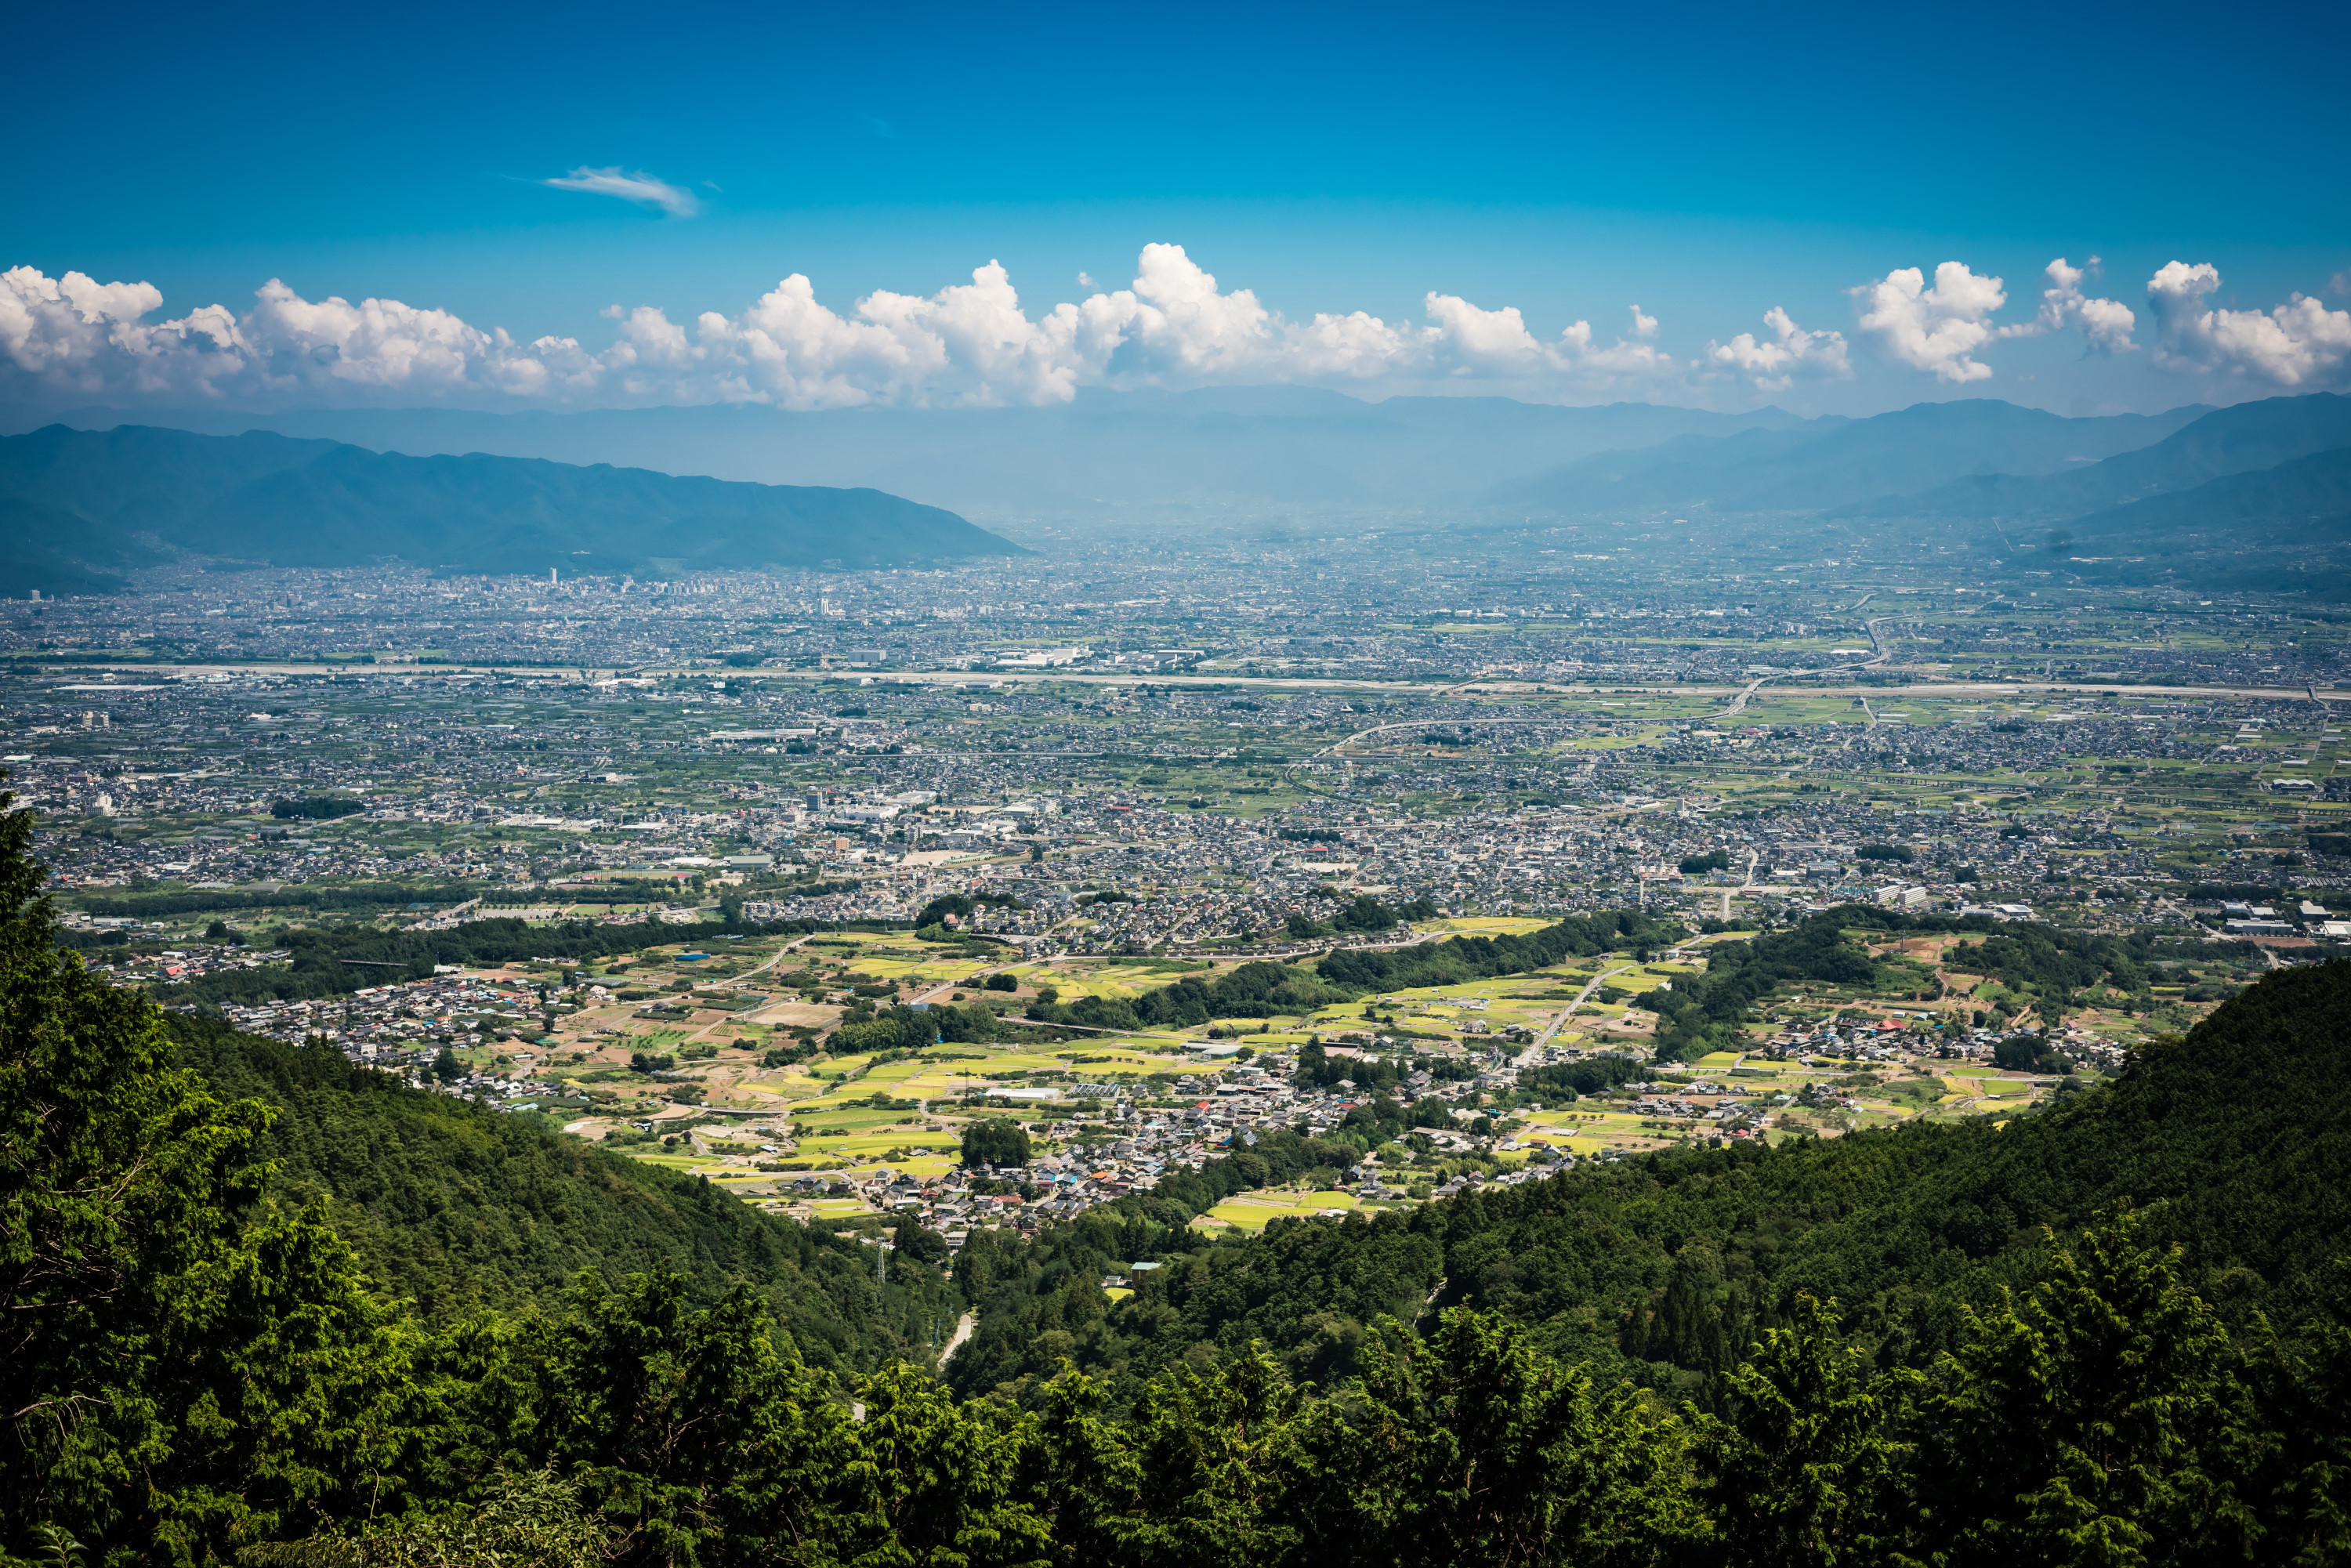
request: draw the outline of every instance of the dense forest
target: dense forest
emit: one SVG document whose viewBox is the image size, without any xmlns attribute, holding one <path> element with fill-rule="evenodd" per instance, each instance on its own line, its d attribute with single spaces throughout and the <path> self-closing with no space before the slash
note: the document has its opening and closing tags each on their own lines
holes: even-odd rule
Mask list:
<svg viewBox="0 0 2351 1568">
<path fill-rule="evenodd" d="M 986 1232 L 953 1259 L 914 1232 L 891 1255 L 757 1215 L 704 1185 L 636 1172 L 544 1126 L 417 1094 L 334 1059 L 164 1017 L 58 948 L 22 813 L 0 817 L 0 1542 L 8 1563 L 329 1564 L 1334 1564 L 2326 1563 L 2351 1560 L 2351 1329 L 2344 1322 L 2351 966 L 2286 970 L 2250 988 L 2187 1037 L 2147 1049 L 2121 1080 L 2014 1120 L 1631 1161 L 1368 1220 L 1280 1222 L 1252 1241 L 1206 1241 L 1183 1220 L 1219 1195 L 1345 1158 L 1364 1140 L 1277 1136 L 1029 1241 Z M 922 1318 L 967 1303 L 983 1324 L 941 1379 L 927 1369 Z M 1113 1307 L 1099 1278 L 1141 1260 L 1163 1264 Z"/>
<path fill-rule="evenodd" d="M 764 1214 L 712 1185 L 562 1135 L 547 1116 L 498 1113 L 459 1099 L 413 1090 L 326 1047 L 294 1046 L 238 1033 L 214 1021 L 184 1014 L 168 1019 L 178 1063 L 194 1071 L 215 1097 L 265 1106 L 270 1122 L 254 1154 L 275 1166 L 272 1194 L 287 1208 L 317 1203 L 378 1293 L 413 1303 L 422 1322 L 445 1324 L 486 1309 L 509 1312 L 559 1305 L 580 1271 L 672 1273 L 693 1301 L 714 1301 L 737 1286 L 754 1287 L 798 1354 L 812 1364 L 868 1369 L 892 1355 L 917 1354 L 948 1302 L 949 1288 L 934 1269 L 904 1267 L 877 1279 L 873 1248 Z"/>
<path fill-rule="evenodd" d="M 2341 1292 L 2331 1261 L 2351 1232 L 2351 965 L 2276 975 L 2228 1004 L 2189 1038 L 2145 1051 L 2126 1078 L 2027 1117 L 1651 1156 L 1366 1218 L 1277 1219 L 1259 1239 L 1209 1241 L 1183 1228 L 1189 1216 L 1244 1187 L 1347 1164 L 1396 1123 L 1343 1143 L 1281 1134 L 1026 1243 L 974 1243 L 956 1260 L 956 1280 L 982 1306 L 981 1329 L 948 1376 L 963 1392 L 1034 1400 L 1064 1355 L 1124 1394 L 1171 1366 L 1213 1364 L 1257 1342 L 1290 1371 L 1323 1383 L 1353 1375 L 1376 1318 L 1461 1304 L 1523 1323 L 1531 1343 L 1563 1361 L 1715 1406 L 1758 1333 L 1788 1322 L 1802 1297 L 1841 1301 L 1840 1330 L 1876 1363 L 1924 1367 L 1959 1344 L 1974 1315 L 2043 1279 L 2044 1230 L 2074 1231 L 2131 1207 L 2144 1244 L 2180 1249 L 2178 1265 L 2232 1325 L 2302 1323 Z M 1155 1254 L 1167 1260 L 1113 1306 L 1083 1286 Z M 1593 1092 L 1631 1067 L 1601 1058 L 1552 1072 Z"/>
</svg>

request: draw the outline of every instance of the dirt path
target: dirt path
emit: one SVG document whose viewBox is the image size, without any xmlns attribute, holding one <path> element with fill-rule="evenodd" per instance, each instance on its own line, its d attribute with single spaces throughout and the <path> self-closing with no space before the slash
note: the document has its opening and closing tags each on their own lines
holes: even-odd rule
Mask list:
<svg viewBox="0 0 2351 1568">
<path fill-rule="evenodd" d="M 777 966 L 785 956 L 794 954 L 810 937 L 803 936 L 782 946 L 766 960 L 737 976 L 695 983 L 690 997 L 706 991 L 732 988 Z M 715 1030 L 734 1029 L 747 1021 L 755 1021 L 750 1012 L 705 1023 L 689 1035 L 688 1040 L 700 1041 Z"/>
<path fill-rule="evenodd" d="M 959 1317 L 955 1332 L 939 1352 L 936 1366 L 943 1369 L 957 1350 L 974 1333 L 977 1323 L 976 1314 L 967 1312 Z"/>
</svg>

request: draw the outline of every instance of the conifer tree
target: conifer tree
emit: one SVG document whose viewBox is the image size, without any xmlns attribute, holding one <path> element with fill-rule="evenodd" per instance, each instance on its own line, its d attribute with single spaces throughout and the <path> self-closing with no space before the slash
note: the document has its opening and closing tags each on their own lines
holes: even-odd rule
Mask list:
<svg viewBox="0 0 2351 1568">
<path fill-rule="evenodd" d="M 268 1114 L 257 1102 L 220 1103 L 193 1072 L 176 1068 L 160 1015 L 144 998 L 109 987 L 56 945 L 57 920 L 31 850 L 32 817 L 0 794 L 0 1512 L 16 1531 L 52 1525 L 106 1556 L 131 1546 L 169 1561 L 195 1562 L 383 1489 L 407 1396 L 397 1320 L 368 1300 L 344 1247 L 316 1211 L 284 1214 L 261 1204 L 268 1170 L 254 1155 Z"/>
</svg>

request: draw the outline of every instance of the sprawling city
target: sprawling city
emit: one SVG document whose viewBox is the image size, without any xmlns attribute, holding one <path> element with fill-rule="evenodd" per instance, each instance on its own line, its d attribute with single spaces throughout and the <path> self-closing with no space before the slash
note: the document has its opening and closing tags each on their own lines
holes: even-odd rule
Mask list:
<svg viewBox="0 0 2351 1568">
<path fill-rule="evenodd" d="M 559 1120 L 567 1134 L 702 1176 L 803 1218 L 918 1219 L 960 1247 L 974 1227 L 1050 1224 L 1287 1127 L 1326 1132 L 1405 1107 L 1425 1128 L 1291 1193 L 1238 1196 L 1192 1223 L 1248 1228 L 1290 1211 L 1374 1210 L 1661 1148 L 1981 1114 L 2077 1091 L 2267 972 L 2329 958 L 2351 935 L 2351 795 L 2334 685 L 2351 666 L 2337 619 L 2304 603 L 2091 590 L 2052 572 L 2021 603 L 1890 562 L 1823 562 L 1698 598 L 1614 563 L 1513 551 L 1506 573 L 1395 545 L 1314 556 L 1232 547 L 1132 570 L 1108 551 L 867 576 L 735 574 L 659 582 L 438 576 L 402 569 L 159 576 L 132 595 L 10 603 L 9 765 L 71 939 L 111 981 L 285 1041 L 318 1040 L 425 1088 Z M 1071 1021 L 1069 1009 L 1270 963 L 1307 980 L 1328 955 L 1518 933 L 1614 908 L 1654 921 L 1655 941 L 1464 983 L 1384 989 L 1185 1025 Z M 1927 936 L 1874 932 L 1875 976 L 1789 998 L 1708 1061 L 1659 1058 L 1652 993 L 1707 967 L 1709 950 L 1844 908 L 1942 917 Z M 2129 978 L 2071 988 L 1963 967 L 1970 934 L 2018 924 L 2123 939 L 2140 959 Z M 984 1007 L 989 1039 L 872 1050 L 872 1017 Z M 1521 1086 L 1528 1069 L 1576 1061 L 1638 1064 L 1591 1103 Z M 1015 1173 L 962 1158 L 968 1128 L 1009 1115 L 1037 1153 Z M 1398 1087 L 1299 1078 L 1306 1049 L 1387 1064 Z M 427 951 L 520 922 L 491 956 L 427 964 Z M 2014 1068 L 1995 1049 L 2028 1025 L 2047 1052 Z M 337 957 L 363 934 L 394 957 Z"/>
</svg>

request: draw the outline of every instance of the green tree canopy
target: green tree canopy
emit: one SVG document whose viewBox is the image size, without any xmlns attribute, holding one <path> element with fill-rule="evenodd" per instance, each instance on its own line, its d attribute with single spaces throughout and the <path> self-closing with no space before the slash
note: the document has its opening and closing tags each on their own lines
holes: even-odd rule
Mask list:
<svg viewBox="0 0 2351 1568">
<path fill-rule="evenodd" d="M 962 1161 L 968 1166 L 1013 1166 L 1027 1165 L 1031 1155 L 1029 1134 L 1016 1121 L 1003 1116 L 976 1121 L 966 1127 L 961 1138 Z"/>
</svg>

